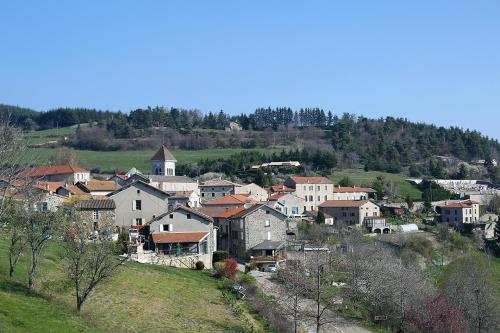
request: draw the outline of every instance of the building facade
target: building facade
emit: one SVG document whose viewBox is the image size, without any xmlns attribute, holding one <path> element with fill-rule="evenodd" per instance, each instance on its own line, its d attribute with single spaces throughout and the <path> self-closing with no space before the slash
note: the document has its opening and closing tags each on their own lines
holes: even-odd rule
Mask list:
<svg viewBox="0 0 500 333">
<path fill-rule="evenodd" d="M 334 225 L 340 226 L 341 224 L 362 226 L 365 218 L 370 217 L 381 217 L 379 206 L 371 201 L 367 200 L 330 200 L 323 203 L 319 206 L 319 210 L 332 216 L 334 220 Z"/>
<path fill-rule="evenodd" d="M 284 182 L 285 187 L 293 188 L 295 195 L 305 200 L 305 205 L 304 210 L 317 210 L 319 205 L 326 201 L 333 199 L 333 185 L 332 181 L 325 177 L 290 177 Z"/>
</svg>

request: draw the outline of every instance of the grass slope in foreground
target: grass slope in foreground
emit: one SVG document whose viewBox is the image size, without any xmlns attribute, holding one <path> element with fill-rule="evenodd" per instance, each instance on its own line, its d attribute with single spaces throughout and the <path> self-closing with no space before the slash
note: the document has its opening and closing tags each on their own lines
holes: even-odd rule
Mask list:
<svg viewBox="0 0 500 333">
<path fill-rule="evenodd" d="M 130 262 L 122 266 L 116 275 L 99 286 L 83 306 L 81 317 L 76 314 L 72 286 L 63 273 L 63 268 L 58 252 L 62 250 L 55 242 L 51 243 L 41 264 L 41 269 L 36 288 L 42 297 L 26 293 L 25 288 L 13 283 L 6 277 L 8 269 L 7 240 L 5 234 L 0 234 L 0 332 L 172 332 L 244 332 L 244 324 L 238 319 L 224 300 L 215 280 L 209 276 L 209 272 L 141 264 Z M 26 258 L 23 258 L 18 267 L 15 277 L 16 282 L 26 283 Z"/>
<path fill-rule="evenodd" d="M 399 187 L 400 196 L 404 198 L 409 195 L 413 199 L 421 199 L 422 192 L 411 184 L 404 180 L 409 177 L 402 174 L 396 174 L 378 171 L 369 171 L 367 172 L 362 169 L 345 169 L 339 170 L 335 169 L 330 179 L 336 184 L 343 178 L 348 177 L 355 185 L 365 185 L 370 186 L 375 181 L 378 176 L 382 176 L 387 181 L 393 182 L 395 186 Z"/>
</svg>

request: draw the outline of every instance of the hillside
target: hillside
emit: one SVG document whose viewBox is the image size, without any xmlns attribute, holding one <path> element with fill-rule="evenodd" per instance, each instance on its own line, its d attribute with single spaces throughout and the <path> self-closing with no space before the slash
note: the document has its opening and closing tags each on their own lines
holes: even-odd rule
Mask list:
<svg viewBox="0 0 500 333">
<path fill-rule="evenodd" d="M 130 263 L 125 264 L 114 277 L 98 287 L 84 306 L 81 317 L 76 314 L 71 286 L 65 277 L 58 254 L 59 248 L 56 242 L 51 243 L 41 264 L 40 276 L 37 286 L 38 294 L 31 294 L 16 282 L 26 283 L 26 264 L 24 260 L 19 264 L 14 283 L 7 278 L 7 247 L 5 235 L 0 234 L 0 332 L 62 332 L 60 327 L 64 327 L 64 332 L 169 332 L 175 331 L 190 332 L 244 332 L 244 325 L 226 304 L 218 287 L 216 280 L 209 276 L 209 272 Z"/>
<path fill-rule="evenodd" d="M 448 128 L 427 124 L 411 122 L 405 119 L 389 117 L 378 119 L 371 119 L 350 114 L 336 115 L 330 112 L 315 108 L 293 110 L 289 108 L 259 108 L 253 113 L 234 116 L 221 112 L 204 114 L 197 110 L 158 107 L 133 110 L 128 114 L 79 108 L 71 109 L 63 108 L 41 112 L 4 105 L 0 105 L 0 118 L 10 117 L 15 123 L 27 130 L 32 138 L 32 144 L 38 145 L 49 142 L 49 138 L 56 138 L 56 143 L 82 151 L 136 151 L 155 150 L 162 143 L 174 150 L 204 151 L 210 156 L 210 149 L 283 149 L 290 153 L 282 158 L 298 157 L 296 151 L 303 157 L 305 150 L 310 156 L 319 151 L 334 155 L 324 169 L 308 160 L 304 161 L 312 171 L 326 171 L 332 165 L 338 168 L 353 168 L 361 164 L 366 171 L 379 171 L 404 174 L 415 177 L 426 175 L 442 178 L 453 178 L 458 173 L 459 165 L 479 158 L 486 161 L 485 168 L 479 170 L 471 169 L 474 173 L 471 177 L 499 182 L 500 174 L 493 165 L 492 159 L 500 160 L 500 144 L 498 140 L 489 138 L 476 131 L 453 127 Z M 458 161 L 443 171 L 438 156 Z M 239 123 L 240 129 L 225 131 L 230 123 Z M 191 164 L 198 161 L 193 158 L 185 162 Z M 50 129 L 41 133 L 35 129 Z M 62 126 L 74 126 L 67 130 Z"/>
</svg>

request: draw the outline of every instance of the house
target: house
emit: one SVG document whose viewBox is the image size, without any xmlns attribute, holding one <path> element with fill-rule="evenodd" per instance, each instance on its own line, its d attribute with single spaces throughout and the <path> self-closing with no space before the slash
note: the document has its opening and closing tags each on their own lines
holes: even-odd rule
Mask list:
<svg viewBox="0 0 500 333">
<path fill-rule="evenodd" d="M 241 131 L 242 129 L 241 125 L 237 122 L 230 121 L 228 126 L 225 127 L 225 131 L 228 132 L 234 132 Z"/>
<path fill-rule="evenodd" d="M 304 210 L 317 210 L 319 205 L 324 202 L 329 200 L 333 200 L 333 183 L 327 177 L 297 177 L 293 176 L 288 178 L 284 183 L 285 186 L 295 189 L 294 194 L 299 197 L 304 199 L 306 203 Z"/>
<path fill-rule="evenodd" d="M 238 207 L 244 205 L 250 205 L 258 202 L 249 196 L 251 195 L 243 194 L 231 194 L 233 195 L 228 195 L 220 198 L 204 202 L 203 205 L 205 207 L 218 207 L 231 208 Z"/>
<path fill-rule="evenodd" d="M 268 197 L 268 193 L 265 189 L 254 183 L 239 186 L 235 186 L 234 190 L 234 194 L 247 194 L 252 198 L 255 200 L 260 202 L 267 201 Z"/>
<path fill-rule="evenodd" d="M 336 186 L 333 190 L 333 200 L 367 200 L 370 194 L 377 192 L 370 188 L 366 188 L 354 186 Z"/>
<path fill-rule="evenodd" d="M 115 191 L 122 187 L 113 180 L 102 181 L 104 180 L 88 180 L 76 183 L 75 186 L 79 188 L 84 192 L 89 194 L 93 196 L 100 196 L 98 195 L 104 196 L 114 191 Z"/>
<path fill-rule="evenodd" d="M 287 226 L 286 221 L 287 216 L 275 209 L 265 204 L 255 204 L 229 217 L 230 222 L 228 231 L 229 237 L 229 253 L 241 260 L 249 259 L 253 256 L 279 256 L 283 257 Z"/>
<path fill-rule="evenodd" d="M 282 193 L 278 193 L 271 195 L 268 201 L 269 205 L 278 210 L 289 217 L 293 217 L 300 216 L 304 213 L 304 208 L 306 205 L 304 199 L 290 193 L 284 192 Z"/>
<path fill-rule="evenodd" d="M 155 187 L 165 192 L 195 192 L 199 193 L 198 181 L 186 176 L 177 176 L 155 175 L 147 175 L 147 181 L 150 185 Z"/>
<path fill-rule="evenodd" d="M 176 192 L 166 192 L 170 195 L 169 198 L 169 209 L 173 209 L 175 207 L 180 205 L 189 207 L 196 208 L 200 207 L 200 197 L 196 191 L 178 191 Z"/>
<path fill-rule="evenodd" d="M 300 162 L 296 161 L 275 161 L 267 163 L 263 163 L 259 165 L 253 165 L 250 169 L 256 170 L 262 168 L 270 167 L 271 168 L 286 168 L 299 167 L 301 166 Z"/>
<path fill-rule="evenodd" d="M 106 195 L 115 201 L 116 211 L 115 225 L 123 231 L 128 229 L 132 226 L 142 226 L 148 221 L 168 211 L 168 194 L 146 183 L 140 181 L 136 181 L 128 184 L 117 190 Z"/>
<path fill-rule="evenodd" d="M 214 226 L 218 229 L 217 236 L 217 250 L 229 251 L 230 232 L 230 222 L 229 218 L 234 215 L 246 209 L 244 205 L 229 208 L 225 207 L 202 207 L 197 209 L 206 215 L 211 217 L 214 221 Z"/>
<path fill-rule="evenodd" d="M 75 185 L 71 184 L 65 184 L 67 185 L 59 186 L 56 190 L 56 194 L 69 198 L 69 197 L 76 196 L 83 197 L 90 196 L 90 194 L 79 187 Z"/>
<path fill-rule="evenodd" d="M 270 194 L 283 193 L 291 193 L 295 192 L 295 189 L 284 185 L 274 185 L 269 188 L 269 192 Z"/>
<path fill-rule="evenodd" d="M 368 200 L 329 200 L 319 205 L 319 210 L 332 216 L 334 220 L 334 224 L 338 226 L 341 224 L 362 226 L 365 218 L 368 217 L 380 217 L 380 209 L 378 205 Z"/>
<path fill-rule="evenodd" d="M 44 187 L 39 187 L 35 186 L 31 187 L 16 187 L 12 186 L 7 188 L 3 188 L 0 192 L 0 198 L 10 198 L 8 199 L 23 201 L 29 199 L 29 202 L 34 205 L 34 208 L 39 211 L 48 211 L 55 212 L 66 202 L 67 198 L 64 197 L 52 192 L 48 189 Z"/>
<path fill-rule="evenodd" d="M 45 181 L 56 181 L 68 183 L 73 184 L 79 181 L 84 181 L 90 179 L 90 172 L 87 170 L 77 166 L 65 165 L 50 165 L 48 166 L 39 166 L 28 168 L 22 171 L 18 176 L 21 178 L 26 178 L 37 179 Z"/>
<path fill-rule="evenodd" d="M 235 187 L 239 187 L 240 185 L 227 180 L 222 179 L 214 179 L 208 180 L 204 182 L 199 185 L 201 198 L 202 202 L 206 202 L 206 201 L 220 198 L 229 195 L 235 194 Z"/>
<path fill-rule="evenodd" d="M 104 197 L 106 198 L 84 200 L 78 201 L 74 203 L 75 212 L 82 220 L 83 223 L 90 223 L 92 224 L 88 227 L 92 227 L 94 231 L 98 231 L 101 228 L 107 226 L 115 226 L 115 212 L 116 206 L 114 200 Z M 113 229 L 109 231 L 114 234 L 117 231 Z"/>
<path fill-rule="evenodd" d="M 302 220 L 310 223 L 314 223 L 316 222 L 319 211 L 315 210 L 317 211 L 305 211 Z M 333 217 L 327 213 L 323 213 L 325 220 L 324 224 L 325 223 L 327 225 L 333 225 Z"/>
<path fill-rule="evenodd" d="M 368 230 L 371 233 L 383 234 L 387 234 L 391 232 L 391 225 L 386 222 L 385 218 L 381 217 L 374 216 L 370 217 L 365 217 L 364 222 L 363 220 L 364 225 Z"/>
<path fill-rule="evenodd" d="M 442 222 L 446 222 L 453 225 L 457 227 L 465 223 L 475 223 L 479 221 L 479 203 L 475 201 L 469 200 L 464 201 L 455 202 L 437 206 L 436 210 L 439 214 L 439 220 Z"/>
<path fill-rule="evenodd" d="M 178 206 L 173 209 L 152 219 L 148 224 L 151 235 L 151 241 L 154 245 L 155 251 L 159 255 L 175 257 L 189 256 L 196 257 L 189 261 L 193 266 L 199 260 L 204 262 L 206 268 L 212 268 L 212 254 L 217 248 L 217 233 L 214 227 L 213 219 L 199 210 L 183 206 Z M 179 266 L 183 263 L 179 261 L 175 266 Z"/>
</svg>

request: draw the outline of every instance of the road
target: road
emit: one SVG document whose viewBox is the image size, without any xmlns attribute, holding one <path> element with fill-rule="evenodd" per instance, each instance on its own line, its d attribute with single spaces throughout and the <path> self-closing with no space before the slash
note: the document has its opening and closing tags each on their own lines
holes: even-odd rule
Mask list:
<svg viewBox="0 0 500 333">
<path fill-rule="evenodd" d="M 332 322 L 322 326 L 321 332 L 356 333 L 370 333 L 370 331 L 360 326 L 337 315 L 331 311 L 327 310 L 324 319 Z M 262 291 L 267 295 L 272 296 L 279 300 L 281 295 L 286 291 L 276 282 L 272 281 L 270 273 L 255 271 L 250 272 L 256 279 L 257 284 Z M 305 311 L 310 312 L 314 312 L 315 306 L 315 301 L 308 299 L 302 299 L 301 303 L 305 307 Z M 302 322 L 309 332 L 314 333 L 315 331 L 315 325 L 314 318 L 310 320 L 306 320 Z"/>
</svg>

